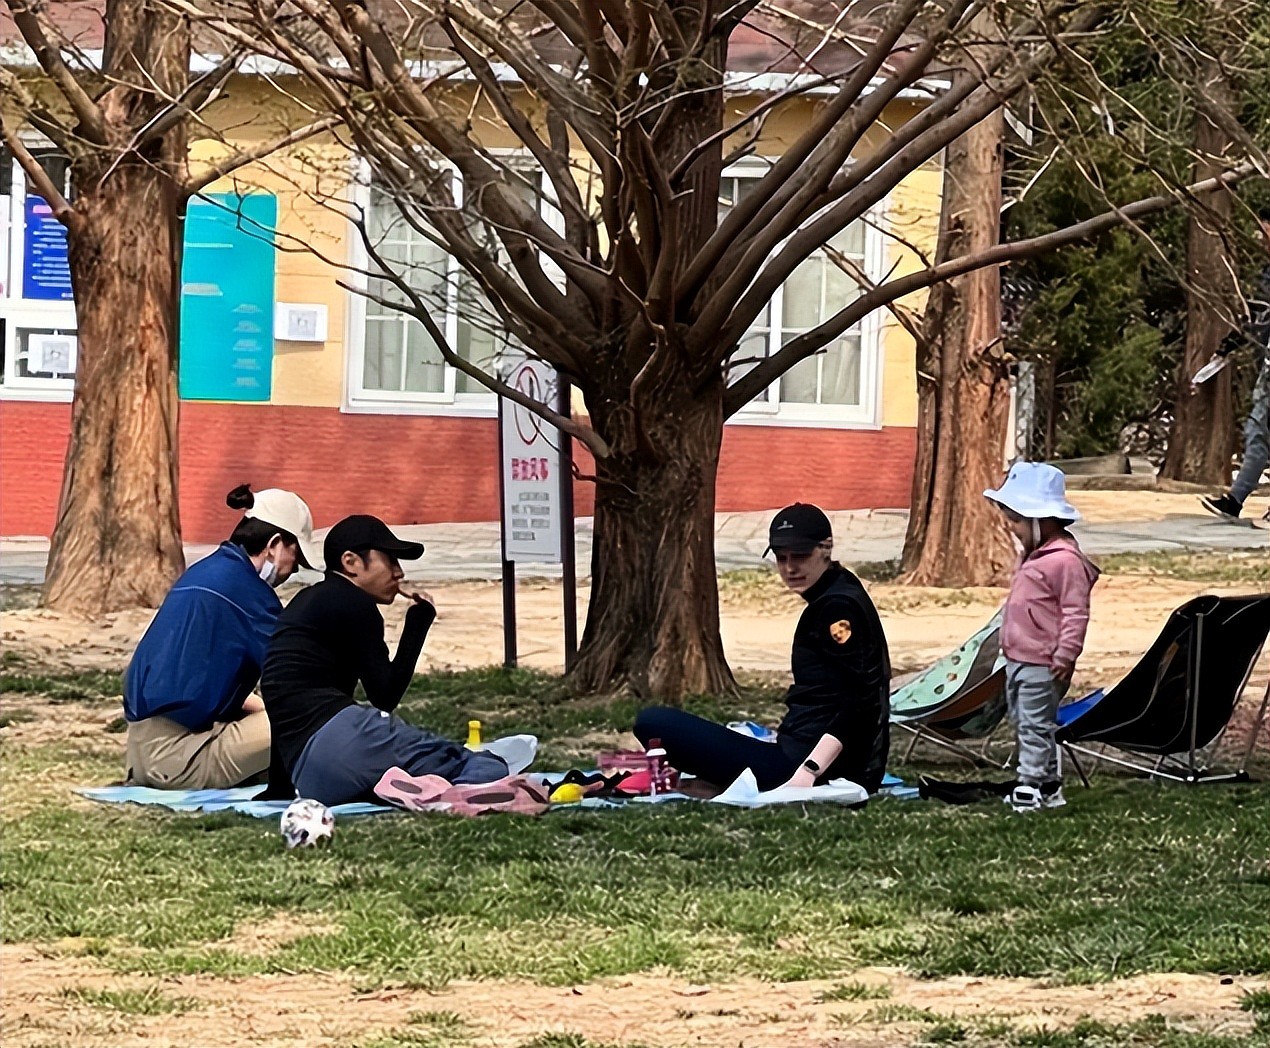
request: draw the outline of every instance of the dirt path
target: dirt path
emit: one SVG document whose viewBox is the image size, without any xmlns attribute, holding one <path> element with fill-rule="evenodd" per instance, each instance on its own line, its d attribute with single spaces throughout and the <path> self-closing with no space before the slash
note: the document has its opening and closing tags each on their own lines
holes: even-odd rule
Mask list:
<svg viewBox="0 0 1270 1048">
<path fill-rule="evenodd" d="M 472 1048 L 513 1048 L 546 1033 L 578 1033 L 599 1042 L 716 1048 L 769 1048 L 774 1045 L 888 1048 L 914 1040 L 924 1025 L 910 1017 L 914 1008 L 969 1024 L 994 1019 L 1018 1028 L 1068 1026 L 1084 1015 L 1115 1024 L 1157 1013 L 1186 1022 L 1197 1029 L 1234 1034 L 1251 1028 L 1250 1016 L 1238 1008 L 1243 993 L 1265 986 L 1263 980 L 1197 975 L 1151 975 L 1091 986 L 1053 987 L 1031 980 L 961 977 L 921 982 L 889 969 L 865 969 L 852 979 L 876 995 L 869 1000 L 825 1001 L 821 997 L 840 983 L 821 981 L 771 984 L 749 981 L 699 987 L 656 973 L 571 987 L 543 987 L 521 982 L 455 983 L 439 993 L 407 988 L 359 994 L 350 978 L 331 975 L 272 975 L 233 980 L 190 976 L 165 979 L 117 975 L 83 958 L 23 945 L 0 948 L 3 971 L 3 1042 L 9 1046 L 66 1045 L 94 1048 L 274 1045 L 314 1048 L 364 1043 L 405 1026 L 420 1035 L 444 1021 L 436 1013 L 457 1014 Z M 175 1002 L 176 1012 L 148 1016 L 116 1011 L 94 994 L 129 991 Z"/>
<path fill-rule="evenodd" d="M 1101 580 L 1095 592 L 1089 637 L 1080 672 L 1085 683 L 1104 684 L 1117 678 L 1147 647 L 1173 608 L 1199 593 L 1240 593 L 1248 588 L 1187 582 L 1169 578 L 1121 575 Z M 51 672 L 94 668 L 122 670 L 153 613 L 141 608 L 92 621 L 35 608 L 0 613 L 0 640 L 5 650 L 27 658 Z M 882 614 L 897 672 L 921 668 L 968 637 L 992 616 L 1004 593 L 993 589 L 956 591 L 915 589 L 880 584 L 869 586 Z M 440 611 L 419 664 L 420 671 L 497 664 L 503 658 L 500 586 L 494 582 L 463 582 L 430 587 Z M 793 626 L 802 604 L 773 580 L 724 597 L 721 611 L 723 642 L 732 667 L 745 670 L 787 671 Z M 533 579 L 518 587 L 519 648 L 522 665 L 558 671 L 563 663 L 561 594 L 560 583 Z M 399 632 L 403 610 L 399 605 L 387 610 L 390 644 Z M 584 617 L 590 588 L 583 587 L 579 594 L 579 617 Z"/>
</svg>

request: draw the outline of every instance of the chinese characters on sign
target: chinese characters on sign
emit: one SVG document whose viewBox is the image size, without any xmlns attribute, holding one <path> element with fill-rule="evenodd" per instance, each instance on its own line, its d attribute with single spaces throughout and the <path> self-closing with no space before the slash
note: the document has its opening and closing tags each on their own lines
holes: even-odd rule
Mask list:
<svg viewBox="0 0 1270 1048">
<path fill-rule="evenodd" d="M 500 400 L 500 423 L 502 447 L 502 469 L 504 560 L 558 563 L 561 555 L 560 510 L 560 443 L 558 431 L 531 411 L 508 400 Z M 557 379 L 552 369 L 538 360 L 522 360 L 513 367 L 508 377 L 509 384 L 535 401 L 553 407 L 557 394 Z"/>
</svg>

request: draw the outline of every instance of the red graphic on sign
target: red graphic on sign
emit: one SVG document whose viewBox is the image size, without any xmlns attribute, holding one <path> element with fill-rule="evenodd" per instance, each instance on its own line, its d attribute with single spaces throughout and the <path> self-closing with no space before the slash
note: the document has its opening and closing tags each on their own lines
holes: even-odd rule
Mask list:
<svg viewBox="0 0 1270 1048">
<path fill-rule="evenodd" d="M 513 418 L 517 433 L 523 443 L 532 446 L 542 435 L 543 421 L 540 416 L 520 404 L 513 404 Z M 547 391 L 541 387 L 537 373 L 527 364 L 522 364 L 514 375 L 512 384 L 515 389 L 538 403 L 544 403 Z"/>
</svg>

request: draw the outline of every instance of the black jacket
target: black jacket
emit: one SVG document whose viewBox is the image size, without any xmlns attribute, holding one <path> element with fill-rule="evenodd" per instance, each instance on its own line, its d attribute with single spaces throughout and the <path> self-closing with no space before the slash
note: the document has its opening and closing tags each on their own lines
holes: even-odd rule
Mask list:
<svg viewBox="0 0 1270 1048">
<path fill-rule="evenodd" d="M 885 634 L 877 610 L 858 577 L 835 562 L 803 595 L 808 604 L 796 627 L 792 651 L 793 684 L 785 695 L 788 711 L 780 726 L 778 737 L 787 751 L 805 754 L 826 732 L 843 743 L 843 753 L 825 773 L 828 777 L 846 777 L 875 792 L 880 785 L 889 747 L 889 696 L 891 667 Z"/>
</svg>

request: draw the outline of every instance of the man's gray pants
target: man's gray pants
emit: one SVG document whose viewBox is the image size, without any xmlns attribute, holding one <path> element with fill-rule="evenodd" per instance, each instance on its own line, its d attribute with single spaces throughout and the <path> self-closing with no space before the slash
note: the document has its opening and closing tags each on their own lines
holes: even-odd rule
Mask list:
<svg viewBox="0 0 1270 1048">
<path fill-rule="evenodd" d="M 1060 781 L 1058 749 L 1055 739 L 1057 710 L 1063 691 L 1054 680 L 1048 666 L 1006 661 L 1006 696 L 1009 718 L 1016 731 L 1017 745 L 1017 777 L 1022 784 L 1036 786 Z"/>
<path fill-rule="evenodd" d="M 1244 426 L 1244 449 L 1241 467 L 1230 489 L 1231 496 L 1242 504 L 1260 483 L 1260 479 L 1270 460 L 1270 349 L 1267 348 L 1253 393 L 1252 406 Z"/>
</svg>

